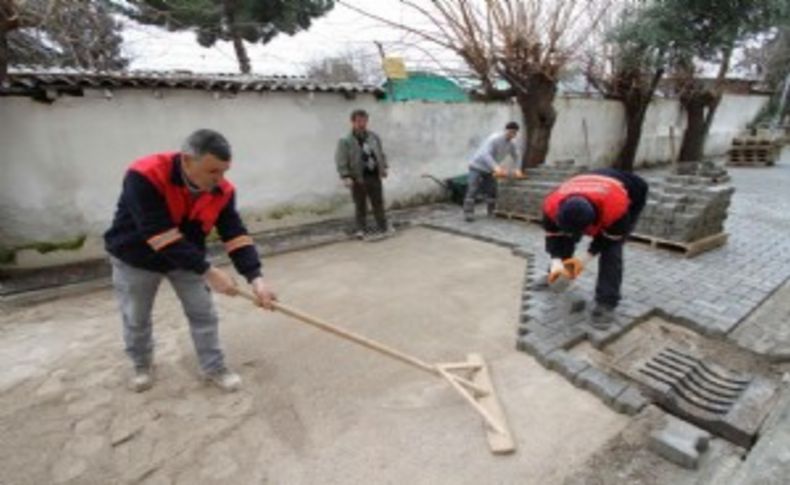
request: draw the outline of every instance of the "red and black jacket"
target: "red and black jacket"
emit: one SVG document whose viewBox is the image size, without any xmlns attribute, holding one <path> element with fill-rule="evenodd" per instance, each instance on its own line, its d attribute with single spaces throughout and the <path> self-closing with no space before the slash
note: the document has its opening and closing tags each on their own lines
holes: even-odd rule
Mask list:
<svg viewBox="0 0 790 485">
<path fill-rule="evenodd" d="M 206 257 L 206 237 L 215 226 L 237 271 L 250 281 L 261 274 L 261 265 L 258 253 L 235 207 L 235 192 L 232 184 L 225 179 L 210 192 L 194 195 L 186 185 L 178 152 L 153 154 L 133 162 L 127 171 L 112 226 L 104 235 L 106 249 L 110 254 L 135 267 L 164 273 L 178 268 L 202 274 L 210 267 Z"/>
<path fill-rule="evenodd" d="M 543 225 L 546 232 L 546 249 L 552 258 L 559 258 L 563 259 L 571 257 L 581 236 L 564 232 L 557 224 L 559 208 L 564 200 L 572 196 L 582 196 L 592 204 L 596 212 L 596 221 L 585 229 L 583 233 L 594 238 L 588 251 L 593 254 L 598 254 L 608 246 L 622 242 L 627 234 L 632 230 L 646 202 L 648 187 L 646 182 L 640 177 L 632 173 L 607 168 L 595 170 L 589 173 L 576 176 L 563 183 L 544 199 L 543 212 Z"/>
</svg>

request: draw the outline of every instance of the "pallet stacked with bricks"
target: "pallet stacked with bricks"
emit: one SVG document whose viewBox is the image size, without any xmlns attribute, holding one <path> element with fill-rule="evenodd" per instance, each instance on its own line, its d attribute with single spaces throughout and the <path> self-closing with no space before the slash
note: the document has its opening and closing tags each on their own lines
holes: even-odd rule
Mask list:
<svg viewBox="0 0 790 485">
<path fill-rule="evenodd" d="M 585 171 L 586 167 L 576 167 L 571 163 L 566 162 L 559 166 L 543 166 L 527 169 L 525 179 L 504 178 L 499 180 L 496 210 L 500 216 L 529 220 L 539 220 L 542 216 L 542 206 L 544 198 L 561 183 L 574 175 Z"/>
<path fill-rule="evenodd" d="M 729 177 L 724 170 L 710 165 L 700 167 L 694 173 L 676 174 L 649 180 L 650 186 L 648 200 L 634 232 L 636 237 L 656 238 L 666 242 L 691 243 L 724 234 L 724 226 L 734 190 L 729 183 Z"/>
<path fill-rule="evenodd" d="M 781 150 L 782 144 L 782 138 L 770 132 L 760 132 L 753 135 L 740 136 L 733 138 L 732 146 L 728 153 L 728 163 L 732 166 L 771 166 L 775 164 Z"/>
</svg>

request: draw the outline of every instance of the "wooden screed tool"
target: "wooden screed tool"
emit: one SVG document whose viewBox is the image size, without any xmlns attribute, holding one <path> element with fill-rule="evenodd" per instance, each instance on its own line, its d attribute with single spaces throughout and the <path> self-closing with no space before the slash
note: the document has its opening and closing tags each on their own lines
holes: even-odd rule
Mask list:
<svg viewBox="0 0 790 485">
<path fill-rule="evenodd" d="M 428 373 L 447 382 L 483 419 L 488 443 L 493 454 L 507 454 L 515 451 L 515 443 L 499 401 L 494 391 L 493 384 L 485 362 L 480 354 L 470 353 L 465 361 L 459 362 L 429 364 L 420 359 L 365 337 L 341 328 L 276 301 L 273 309 L 298 321 L 329 333 Z M 239 290 L 240 295 L 257 304 L 257 299 L 246 290 Z"/>
</svg>

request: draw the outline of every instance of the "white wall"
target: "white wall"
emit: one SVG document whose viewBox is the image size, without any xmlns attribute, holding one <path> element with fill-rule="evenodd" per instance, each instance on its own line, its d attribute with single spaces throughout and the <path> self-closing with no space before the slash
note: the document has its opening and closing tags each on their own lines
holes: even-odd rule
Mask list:
<svg viewBox="0 0 790 485">
<path fill-rule="evenodd" d="M 88 242 L 82 251 L 61 251 L 42 256 L 31 250 L 19 253 L 17 267 L 51 264 L 101 255 L 100 235 L 112 217 L 124 170 L 131 160 L 156 151 L 177 149 L 184 135 L 200 127 L 214 128 L 228 136 L 234 148 L 234 163 L 229 176 L 237 186 L 240 206 L 253 230 L 351 214 L 350 198 L 337 179 L 333 158 L 337 138 L 347 133 L 349 111 L 360 106 L 371 113 L 371 128 L 381 134 L 393 168 L 385 189 L 388 201 L 409 201 L 416 194 L 437 191 L 436 185 L 420 176 L 427 171 L 441 178 L 464 173 L 468 155 L 483 138 L 512 119 L 521 121 L 517 107 L 508 103 L 441 104 L 416 102 L 393 104 L 379 103 L 369 94 L 350 100 L 337 93 L 241 93 L 237 96 L 186 90 L 126 90 L 86 92 L 84 97 L 63 97 L 48 105 L 22 97 L 0 97 L 0 159 L 3 169 L 0 181 L 0 246 L 8 247 L 32 241 L 57 241 L 88 233 Z M 581 121 L 586 120 L 593 166 L 611 162 L 624 133 L 622 109 L 617 102 L 580 98 L 560 98 L 556 103 L 559 115 L 553 134 L 549 160 L 572 158 L 588 163 Z M 684 119 L 676 101 L 658 100 L 649 110 L 639 159 L 652 161 L 669 159 L 669 126 L 675 126 L 678 148 Z M 749 122 L 765 101 L 762 97 L 727 96 L 719 110 L 708 148 L 719 154 L 726 149 L 730 137 Z M 273 220 L 275 213 L 291 215 Z"/>
</svg>

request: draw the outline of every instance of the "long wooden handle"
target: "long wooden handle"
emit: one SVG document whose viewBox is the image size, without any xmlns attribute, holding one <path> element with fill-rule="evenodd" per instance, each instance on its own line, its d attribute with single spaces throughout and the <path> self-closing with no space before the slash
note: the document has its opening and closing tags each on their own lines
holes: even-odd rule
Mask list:
<svg viewBox="0 0 790 485">
<path fill-rule="evenodd" d="M 412 366 L 435 375 L 441 375 L 436 367 L 417 358 L 365 337 L 341 328 L 279 302 L 274 302 L 274 309 L 279 312 L 296 319 L 304 323 L 358 344 Z M 258 299 L 246 290 L 239 288 L 239 295 L 257 304 L 258 304 Z"/>
</svg>

